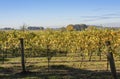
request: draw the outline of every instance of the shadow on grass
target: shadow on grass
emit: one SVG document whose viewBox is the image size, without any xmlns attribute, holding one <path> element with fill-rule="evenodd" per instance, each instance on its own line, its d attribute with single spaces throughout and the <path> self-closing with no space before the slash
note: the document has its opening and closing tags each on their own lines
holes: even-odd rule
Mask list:
<svg viewBox="0 0 120 79">
<path fill-rule="evenodd" d="M 1 56 L 0 61 L 0 62 L 5 61 L 9 61 L 9 59 L 4 58 L 4 60 Z"/>
<path fill-rule="evenodd" d="M 7 61 L 9 61 L 9 59 L 4 58 L 0 57 L 0 63 L 3 64 Z"/>
<path fill-rule="evenodd" d="M 20 71 L 18 71 L 17 72 L 13 70 L 20 67 L 15 67 L 6 69 L 4 68 L 0 68 L 0 78 L 3 79 L 112 79 L 111 74 L 110 72 L 106 71 L 93 71 L 89 70 L 79 69 L 74 68 L 62 65 L 52 65 L 50 68 L 50 69 L 48 73 L 48 68 L 45 66 L 41 67 L 37 67 L 32 65 L 27 67 L 28 70 L 30 70 L 25 73 L 21 73 Z M 117 79 L 120 79 L 120 74 L 119 72 L 118 75 L 119 78 Z M 5 73 L 6 72 L 8 73 Z"/>
</svg>

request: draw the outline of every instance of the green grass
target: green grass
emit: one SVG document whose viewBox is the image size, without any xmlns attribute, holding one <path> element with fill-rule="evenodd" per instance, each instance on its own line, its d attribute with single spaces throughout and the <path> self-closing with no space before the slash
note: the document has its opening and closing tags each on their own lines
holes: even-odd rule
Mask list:
<svg viewBox="0 0 120 79">
<path fill-rule="evenodd" d="M 15 57 L 17 58 L 7 58 L 4 64 L 2 64 L 2 60 L 0 60 L 0 78 L 3 79 L 112 79 L 111 73 L 110 72 L 110 68 L 107 72 L 107 65 L 106 61 L 91 61 L 81 62 L 81 58 L 75 57 L 77 58 L 71 57 L 53 57 L 50 62 L 50 66 L 49 71 L 48 73 L 48 66 L 47 58 L 45 57 L 26 58 L 26 70 L 30 72 L 25 73 L 21 73 L 22 69 L 21 68 L 21 58 L 19 57 Z M 119 74 L 120 68 L 120 61 L 116 61 L 116 67 L 119 79 L 120 79 L 120 72 Z M 88 58 L 87 56 L 86 59 Z M 97 58 L 96 56 L 95 59 Z M 78 62 L 73 62 L 76 61 Z"/>
</svg>

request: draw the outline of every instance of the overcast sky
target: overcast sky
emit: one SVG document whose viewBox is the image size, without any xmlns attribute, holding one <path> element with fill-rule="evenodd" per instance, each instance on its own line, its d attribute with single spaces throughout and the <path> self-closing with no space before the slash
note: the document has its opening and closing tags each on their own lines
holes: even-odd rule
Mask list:
<svg viewBox="0 0 120 79">
<path fill-rule="evenodd" d="M 94 24 L 103 25 L 105 24 L 119 26 L 120 22 L 120 0 L 0 0 L 0 27 L 10 27 L 19 28 L 21 25 L 26 24 L 32 26 L 38 26 L 51 27 L 55 27 L 55 28 L 68 25 L 69 24 L 90 24 Z"/>
</svg>

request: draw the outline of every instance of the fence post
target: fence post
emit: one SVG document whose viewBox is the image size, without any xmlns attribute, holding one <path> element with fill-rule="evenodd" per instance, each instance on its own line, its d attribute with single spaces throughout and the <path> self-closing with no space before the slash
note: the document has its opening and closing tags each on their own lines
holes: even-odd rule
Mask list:
<svg viewBox="0 0 120 79">
<path fill-rule="evenodd" d="M 6 59 L 8 56 L 8 52 L 7 54 L 8 50 L 8 42 L 6 42 L 6 44 L 5 55 Z"/>
<path fill-rule="evenodd" d="M 47 45 L 47 54 L 48 66 L 48 73 L 50 69 L 50 60 L 51 58 L 49 52 L 50 52 L 49 45 Z"/>
<path fill-rule="evenodd" d="M 2 51 L 2 64 L 4 64 L 5 57 L 4 56 L 4 51 Z"/>
<path fill-rule="evenodd" d="M 22 71 L 24 74 L 26 72 L 25 63 L 24 50 L 24 39 L 22 38 L 20 38 L 21 50 L 21 59 Z"/>
<path fill-rule="evenodd" d="M 109 45 L 111 45 L 110 41 L 106 41 L 107 51 L 107 59 L 110 65 L 110 69 L 113 77 L 115 79 L 117 79 L 116 70 L 114 59 L 113 54 L 111 50 L 111 46 Z"/>
</svg>

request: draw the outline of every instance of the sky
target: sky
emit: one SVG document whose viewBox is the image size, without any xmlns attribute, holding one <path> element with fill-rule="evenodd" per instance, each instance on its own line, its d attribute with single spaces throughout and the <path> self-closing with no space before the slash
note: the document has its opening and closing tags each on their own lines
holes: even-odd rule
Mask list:
<svg viewBox="0 0 120 79">
<path fill-rule="evenodd" d="M 81 24 L 100 25 L 108 25 L 119 26 L 120 24 L 120 0 L 0 0 L 0 28 L 7 27 L 9 27 L 18 28 L 24 24 L 25 24 L 28 26 L 39 26 L 56 28 L 65 26 L 69 24 Z"/>
</svg>

